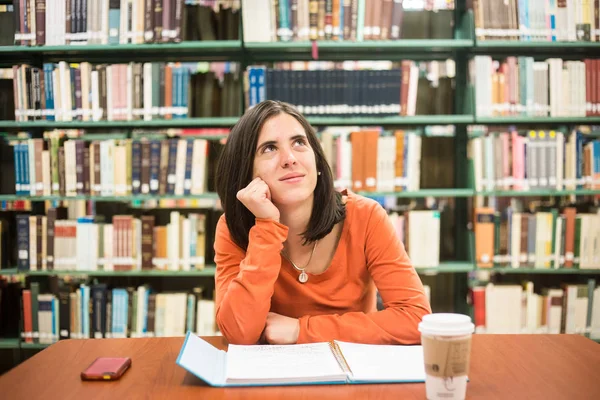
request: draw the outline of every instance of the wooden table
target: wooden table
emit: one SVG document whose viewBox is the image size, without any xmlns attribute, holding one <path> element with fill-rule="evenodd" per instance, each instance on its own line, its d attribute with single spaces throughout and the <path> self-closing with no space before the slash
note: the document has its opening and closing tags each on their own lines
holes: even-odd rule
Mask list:
<svg viewBox="0 0 600 400">
<path fill-rule="evenodd" d="M 212 388 L 174 363 L 183 344 L 183 338 L 147 338 L 143 339 L 107 339 L 63 340 L 47 348 L 0 377 L 0 399 L 133 399 L 137 398 L 244 399 L 326 399 L 330 398 L 349 399 L 384 398 L 407 399 L 425 399 L 425 384 L 390 384 L 234 388 Z M 571 335 L 475 335 L 473 339 L 470 376 L 466 398 L 483 399 L 600 399 L 600 345 L 581 336 Z M 118 382 L 82 382 L 79 373 L 98 356 L 132 357 L 132 367 Z M 221 337 L 205 338 L 215 346 L 225 349 L 227 345 Z"/>
</svg>

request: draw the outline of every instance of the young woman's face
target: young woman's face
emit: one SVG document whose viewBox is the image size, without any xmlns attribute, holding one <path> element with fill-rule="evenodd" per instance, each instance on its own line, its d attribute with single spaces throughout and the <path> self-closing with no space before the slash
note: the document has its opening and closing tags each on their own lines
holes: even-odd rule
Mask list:
<svg viewBox="0 0 600 400">
<path fill-rule="evenodd" d="M 259 134 L 258 142 L 255 154 L 253 173 L 253 178 L 259 177 L 269 185 L 273 204 L 288 205 L 301 202 L 313 196 L 317 181 L 316 161 L 314 152 L 310 145 L 302 125 L 291 115 L 284 113 L 280 113 L 265 122 Z"/>
</svg>

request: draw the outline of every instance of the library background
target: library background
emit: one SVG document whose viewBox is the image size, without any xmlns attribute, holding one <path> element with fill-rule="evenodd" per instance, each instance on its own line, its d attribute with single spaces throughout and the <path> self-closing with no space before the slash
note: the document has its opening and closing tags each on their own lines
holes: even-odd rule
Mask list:
<svg viewBox="0 0 600 400">
<path fill-rule="evenodd" d="M 247 108 L 267 98 L 294 103 L 317 130 L 336 179 L 335 185 L 376 199 L 385 207 L 428 291 L 434 312 L 453 311 L 472 315 L 478 333 L 578 333 L 600 342 L 600 165 L 600 21 L 598 1 L 456 0 L 0 0 L 0 374 L 60 339 L 71 338 L 106 338 L 184 335 L 189 330 L 201 335 L 215 335 L 213 242 L 216 223 L 222 211 L 214 189 L 214 166 L 230 129 Z"/>
</svg>

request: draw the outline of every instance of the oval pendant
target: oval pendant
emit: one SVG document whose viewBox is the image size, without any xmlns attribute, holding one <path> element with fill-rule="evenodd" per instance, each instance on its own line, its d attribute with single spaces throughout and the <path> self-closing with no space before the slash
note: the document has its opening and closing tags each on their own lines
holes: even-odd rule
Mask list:
<svg viewBox="0 0 600 400">
<path fill-rule="evenodd" d="M 299 276 L 298 278 L 299 282 L 303 283 L 307 282 L 308 278 L 308 276 L 305 271 L 302 271 Z"/>
</svg>

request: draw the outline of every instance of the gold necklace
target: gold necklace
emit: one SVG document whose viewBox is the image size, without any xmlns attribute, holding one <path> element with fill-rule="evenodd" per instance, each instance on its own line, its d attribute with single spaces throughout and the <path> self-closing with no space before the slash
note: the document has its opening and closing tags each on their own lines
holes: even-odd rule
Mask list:
<svg viewBox="0 0 600 400">
<path fill-rule="evenodd" d="M 296 270 L 300 271 L 300 275 L 298 277 L 299 282 L 302 283 L 306 283 L 308 280 L 308 275 L 305 271 L 305 270 L 310 263 L 312 259 L 314 253 L 318 242 L 318 240 L 316 240 L 312 250 L 308 261 L 304 267 L 302 268 L 298 267 L 286 254 L 282 249 L 281 253 L 292 265 Z"/>
</svg>

